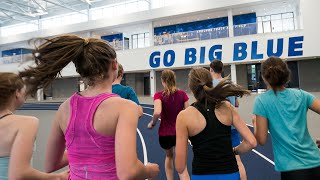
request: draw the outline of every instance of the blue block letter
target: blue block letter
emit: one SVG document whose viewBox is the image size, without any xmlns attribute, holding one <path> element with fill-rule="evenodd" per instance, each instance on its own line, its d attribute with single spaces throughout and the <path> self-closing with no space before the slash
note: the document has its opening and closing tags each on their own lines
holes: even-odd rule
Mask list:
<svg viewBox="0 0 320 180">
<path fill-rule="evenodd" d="M 292 56 L 302 56 L 303 54 L 302 46 L 303 44 L 304 36 L 296 36 L 298 37 L 293 37 L 289 38 L 288 57 Z M 301 50 L 296 50 L 296 49 L 300 48 L 299 49 L 301 48 Z"/>
<path fill-rule="evenodd" d="M 175 61 L 175 52 L 173 50 L 169 50 L 165 52 L 163 62 L 164 60 L 164 66 L 169 67 L 173 65 Z M 171 57 L 171 58 L 169 61 L 168 58 L 169 54 Z"/>
<path fill-rule="evenodd" d="M 160 57 L 160 52 L 158 51 L 153 52 L 150 56 L 149 60 L 149 64 L 152 68 L 156 68 L 160 66 L 160 59 L 159 55 Z M 158 57 L 155 57 L 156 56 Z"/>
<path fill-rule="evenodd" d="M 187 48 L 185 51 L 185 63 L 183 64 L 188 65 L 190 65 L 195 63 L 196 61 L 196 49 L 194 48 Z"/>
<path fill-rule="evenodd" d="M 215 45 L 211 47 L 209 51 L 209 60 L 211 61 L 216 60 L 218 60 L 216 59 L 221 60 L 222 56 L 222 45 Z M 219 51 L 216 51 L 217 50 Z"/>
<path fill-rule="evenodd" d="M 263 54 L 258 54 L 257 50 L 258 52 L 258 42 L 257 41 L 253 41 L 252 44 L 251 55 L 251 59 L 263 59 Z"/>
<path fill-rule="evenodd" d="M 277 38 L 277 51 L 275 52 L 273 52 L 274 47 L 274 43 L 273 39 L 268 40 L 267 49 L 267 56 L 269 57 L 273 56 L 280 57 L 282 55 L 283 51 L 283 38 L 279 38 L 278 40 Z"/>
<path fill-rule="evenodd" d="M 205 58 L 205 47 L 201 47 L 200 50 L 200 64 L 204 64 Z"/>
<path fill-rule="evenodd" d="M 247 44 L 245 43 L 235 43 L 234 46 L 234 52 L 233 61 L 240 61 L 246 59 L 247 55 L 247 50 L 246 52 L 247 46 Z M 239 55 L 241 52 L 241 56 Z"/>
</svg>

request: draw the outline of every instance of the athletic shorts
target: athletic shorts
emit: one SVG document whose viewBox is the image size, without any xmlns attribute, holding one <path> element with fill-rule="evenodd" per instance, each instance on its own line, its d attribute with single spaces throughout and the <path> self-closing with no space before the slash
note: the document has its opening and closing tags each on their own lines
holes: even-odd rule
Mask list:
<svg viewBox="0 0 320 180">
<path fill-rule="evenodd" d="M 231 129 L 232 137 L 232 147 L 235 147 L 239 145 L 241 140 L 241 138 L 239 132 L 235 129 Z"/>
<path fill-rule="evenodd" d="M 236 173 L 224 174 L 220 174 L 204 175 L 191 175 L 191 180 L 240 180 L 240 176 L 239 172 L 234 172 Z"/>
<path fill-rule="evenodd" d="M 166 150 L 170 149 L 176 145 L 176 136 L 159 136 L 159 143 L 162 148 Z"/>
<path fill-rule="evenodd" d="M 296 170 L 291 171 L 281 172 L 281 180 L 320 180 L 320 166 L 318 166 L 318 167 L 306 169 Z"/>
</svg>

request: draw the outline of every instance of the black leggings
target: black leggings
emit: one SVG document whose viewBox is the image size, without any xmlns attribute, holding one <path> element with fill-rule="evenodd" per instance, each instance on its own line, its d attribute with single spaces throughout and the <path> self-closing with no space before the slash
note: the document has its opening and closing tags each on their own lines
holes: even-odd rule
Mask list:
<svg viewBox="0 0 320 180">
<path fill-rule="evenodd" d="M 309 169 L 296 170 L 292 171 L 281 172 L 281 180 L 320 180 L 320 166 L 318 167 L 317 167 Z"/>
</svg>

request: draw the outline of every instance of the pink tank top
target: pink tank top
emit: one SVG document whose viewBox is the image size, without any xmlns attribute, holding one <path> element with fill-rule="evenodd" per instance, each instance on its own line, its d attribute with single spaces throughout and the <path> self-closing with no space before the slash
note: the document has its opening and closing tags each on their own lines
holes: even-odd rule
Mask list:
<svg viewBox="0 0 320 180">
<path fill-rule="evenodd" d="M 112 180 L 117 180 L 115 157 L 115 137 L 102 135 L 97 132 L 96 131 L 93 126 L 93 118 L 97 108 L 103 101 L 111 97 L 117 97 L 118 95 L 106 93 L 93 97 L 84 97 L 75 93 L 70 100 L 70 118 L 68 126 L 65 133 L 66 146 L 68 154 L 70 173 L 69 179 L 76 180 L 90 179 L 99 180 L 105 179 Z"/>
</svg>

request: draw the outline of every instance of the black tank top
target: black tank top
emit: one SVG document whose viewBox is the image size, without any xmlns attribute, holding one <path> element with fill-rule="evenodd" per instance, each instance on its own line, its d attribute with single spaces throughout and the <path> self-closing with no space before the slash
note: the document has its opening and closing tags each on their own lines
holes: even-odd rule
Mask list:
<svg viewBox="0 0 320 180">
<path fill-rule="evenodd" d="M 192 174 L 197 175 L 222 174 L 234 173 L 238 171 L 237 163 L 232 149 L 231 132 L 231 126 L 227 126 L 221 123 L 217 118 L 214 111 L 214 105 L 208 105 L 208 109 L 205 109 L 204 104 L 196 102 L 191 105 L 199 110 L 206 120 L 206 127 L 198 134 L 189 138 L 192 144 L 194 156 L 192 164 Z"/>
</svg>

